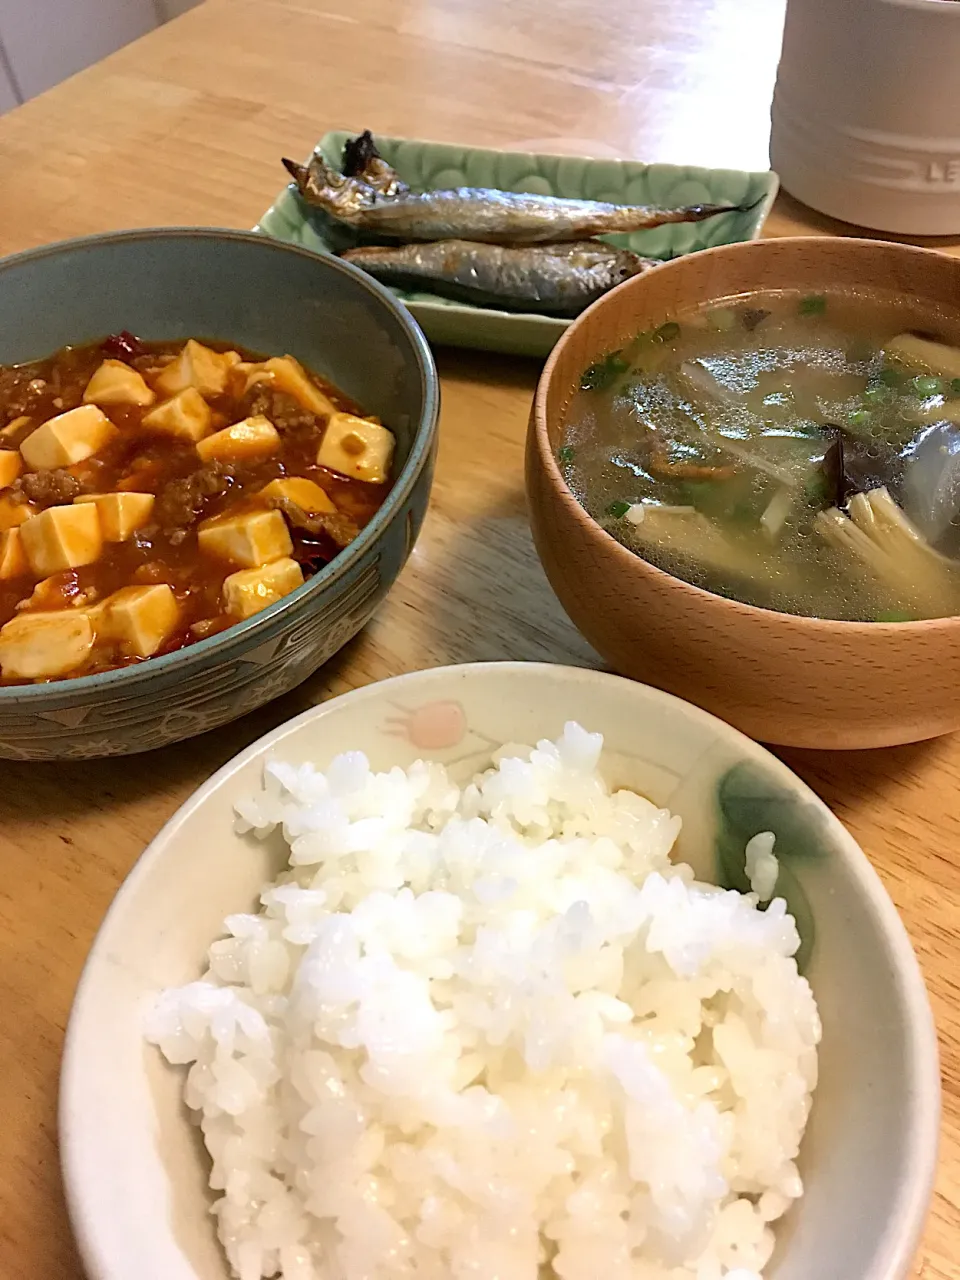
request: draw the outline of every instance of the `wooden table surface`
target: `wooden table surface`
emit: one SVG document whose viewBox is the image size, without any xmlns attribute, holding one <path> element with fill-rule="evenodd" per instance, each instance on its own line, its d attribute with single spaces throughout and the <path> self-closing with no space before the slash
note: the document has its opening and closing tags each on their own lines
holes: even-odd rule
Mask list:
<svg viewBox="0 0 960 1280">
<path fill-rule="evenodd" d="M 769 107 L 782 25 L 783 0 L 639 0 L 614 8 L 595 0 L 305 0 L 209 0 L 198 9 L 0 120 L 0 254 L 79 234 L 124 227 L 170 224 L 251 226 L 284 181 L 279 155 L 304 155 L 323 131 L 338 126 L 492 146 L 577 140 L 645 160 L 766 168 Z M 521 449 L 537 363 L 481 354 L 439 351 L 443 396 L 440 458 L 430 513 L 414 555 L 384 606 L 362 635 L 308 683 L 271 707 L 200 740 L 127 761 L 42 766 L 0 763 L 0 1280 L 81 1280 L 63 1205 L 55 1143 L 57 1077 L 64 1026 L 85 954 L 116 889 L 152 835 L 208 774 L 269 728 L 323 698 L 380 678 L 429 665 L 491 659 L 526 659 L 601 665 L 554 600 L 533 552 L 525 517 Z M 934 1206 L 915 1275 L 923 1280 L 953 1280 L 960 1272 L 960 1018 L 957 1004 L 960 942 L 960 735 L 934 742 L 873 753 L 782 753 L 836 811 L 873 860 L 905 920 L 929 982 L 940 1035 L 945 1093 L 941 1164 Z M 767 234 L 855 233 L 781 196 Z M 477 424 L 482 424 L 488 464 L 477 467 Z M 933 243 L 960 253 L 960 240 Z"/>
</svg>

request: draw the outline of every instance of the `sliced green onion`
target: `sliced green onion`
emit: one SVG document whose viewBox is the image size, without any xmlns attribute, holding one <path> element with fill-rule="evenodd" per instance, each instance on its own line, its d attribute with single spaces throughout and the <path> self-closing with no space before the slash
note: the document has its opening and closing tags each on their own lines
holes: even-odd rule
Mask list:
<svg viewBox="0 0 960 1280">
<path fill-rule="evenodd" d="M 607 507 L 607 513 L 615 518 L 622 518 L 630 508 L 631 504 L 622 500 L 615 500 Z"/>
<path fill-rule="evenodd" d="M 898 369 L 887 367 L 880 371 L 879 376 L 880 381 L 885 385 L 889 387 L 895 388 L 900 386 L 902 379 L 902 375 Z"/>
<path fill-rule="evenodd" d="M 955 378 L 951 380 L 950 387 L 952 394 L 960 394 L 960 378 Z"/>
<path fill-rule="evenodd" d="M 558 460 L 563 463 L 568 463 L 572 461 L 574 457 L 575 451 L 573 446 L 567 445 L 561 447 L 558 451 Z"/>
<path fill-rule="evenodd" d="M 622 358 L 621 350 L 617 350 L 607 355 L 603 360 L 596 362 L 588 367 L 581 376 L 580 387 L 584 390 L 601 390 L 610 387 L 616 379 L 629 368 L 628 362 Z"/>
<path fill-rule="evenodd" d="M 891 610 L 878 613 L 875 619 L 876 622 L 887 623 L 891 623 L 908 622 L 916 620 L 915 616 L 909 613 L 899 610 Z"/>
<path fill-rule="evenodd" d="M 810 295 L 800 299 L 798 310 L 801 315 L 820 315 L 824 313 L 826 309 L 826 298 L 822 295 Z"/>
<path fill-rule="evenodd" d="M 928 375 L 922 375 L 912 378 L 910 386 L 912 391 L 919 396 L 924 397 L 940 394 L 943 386 L 941 379 L 939 377 Z"/>
<path fill-rule="evenodd" d="M 870 424 L 873 416 L 870 410 L 866 409 L 859 409 L 852 412 L 848 415 L 848 421 L 853 426 L 865 426 Z"/>
</svg>

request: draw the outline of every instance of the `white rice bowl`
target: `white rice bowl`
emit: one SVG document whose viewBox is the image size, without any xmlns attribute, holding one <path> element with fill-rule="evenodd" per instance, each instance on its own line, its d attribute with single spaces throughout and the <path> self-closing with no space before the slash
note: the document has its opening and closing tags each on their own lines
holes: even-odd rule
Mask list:
<svg viewBox="0 0 960 1280">
<path fill-rule="evenodd" d="M 816 1083 L 820 1021 L 811 990 L 794 963 L 800 939 L 781 899 L 759 906 L 775 890 L 776 866 L 770 833 L 756 833 L 748 861 L 756 894 L 742 895 L 695 882 L 691 868 L 668 860 L 681 821 L 632 792 L 608 790 L 597 769 L 603 740 L 570 723 L 558 742 L 500 750 L 494 768 L 461 789 L 438 763 L 374 774 L 359 752 L 339 756 L 326 771 L 269 761 L 261 791 L 237 804 L 239 827 L 263 838 L 279 826 L 290 847 L 290 868 L 262 892 L 260 914 L 228 916 L 203 980 L 164 992 L 149 1015 L 148 1036 L 173 1063 L 188 1065 L 183 1096 L 199 1119 L 211 1158 L 219 1235 L 240 1280 L 537 1280 L 756 1280 L 772 1255 L 774 1223 L 803 1192 L 795 1162 Z"/>
</svg>

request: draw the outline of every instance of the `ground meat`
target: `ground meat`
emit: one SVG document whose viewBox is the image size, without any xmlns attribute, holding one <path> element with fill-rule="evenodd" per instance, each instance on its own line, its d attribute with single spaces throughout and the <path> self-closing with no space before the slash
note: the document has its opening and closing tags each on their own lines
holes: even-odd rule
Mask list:
<svg viewBox="0 0 960 1280">
<path fill-rule="evenodd" d="M 339 549 L 346 547 L 359 534 L 359 526 L 355 521 L 339 512 L 309 514 L 289 498 L 282 497 L 272 501 L 270 505 L 282 511 L 293 527 L 315 535 L 322 535 L 330 540 Z"/>
<path fill-rule="evenodd" d="M 168 535 L 192 525 L 200 518 L 207 500 L 225 494 L 230 487 L 234 476 L 234 468 L 228 464 L 214 462 L 199 469 L 187 477 L 170 481 L 160 490 L 154 511 L 154 515 L 162 530 Z"/>
<path fill-rule="evenodd" d="M 154 584 L 168 582 L 171 576 L 169 568 L 160 561 L 148 561 L 137 567 L 133 574 L 134 582 L 141 584 Z"/>
<path fill-rule="evenodd" d="M 144 355 L 146 350 L 141 340 L 128 331 L 122 331 L 106 338 L 102 344 L 102 349 L 106 357 L 125 361 L 129 361 L 136 357 Z"/>
<path fill-rule="evenodd" d="M 146 354 L 132 358 L 128 363 L 143 375 L 155 374 L 175 361 L 176 357 L 171 355 L 159 354 L 148 350 Z"/>
<path fill-rule="evenodd" d="M 84 592 L 80 586 L 77 570 L 67 570 L 55 574 L 37 583 L 31 595 L 20 601 L 16 608 L 17 612 L 59 610 L 69 605 L 78 607 L 93 601 L 98 596 L 94 588 Z"/>
<path fill-rule="evenodd" d="M 358 535 L 360 531 L 359 526 L 349 517 L 339 513 L 322 513 L 313 518 L 317 523 L 321 532 L 331 539 L 338 549 L 342 549 L 349 545 Z"/>
<path fill-rule="evenodd" d="M 10 489 L 11 498 L 16 502 L 30 502 L 41 508 L 68 503 L 85 491 L 85 486 L 81 479 L 64 469 L 50 469 L 23 474 Z"/>
<path fill-rule="evenodd" d="M 267 382 L 255 383 L 245 398 L 244 406 L 248 416 L 260 414 L 267 417 L 280 432 L 319 432 L 320 423 L 316 415 L 304 408 L 291 396 L 275 389 Z"/>
<path fill-rule="evenodd" d="M 40 391 L 34 384 L 36 380 L 32 366 L 22 366 L 18 368 L 0 368 L 0 402 L 3 406 L 2 415 L 4 422 L 10 422 L 28 412 L 35 404 L 39 397 Z"/>
</svg>

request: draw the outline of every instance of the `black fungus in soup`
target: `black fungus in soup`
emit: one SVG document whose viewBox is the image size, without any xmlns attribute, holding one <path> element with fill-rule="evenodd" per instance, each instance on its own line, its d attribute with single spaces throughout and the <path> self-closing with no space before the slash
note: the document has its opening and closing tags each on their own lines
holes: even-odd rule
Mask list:
<svg viewBox="0 0 960 1280">
<path fill-rule="evenodd" d="M 829 619 L 896 622 L 960 614 L 960 314 L 936 313 L 898 295 L 770 292 L 718 301 L 633 337 L 586 368 L 567 408 L 558 458 L 567 483 L 591 516 L 624 545 L 665 570 L 706 589 L 760 607 Z"/>
</svg>

